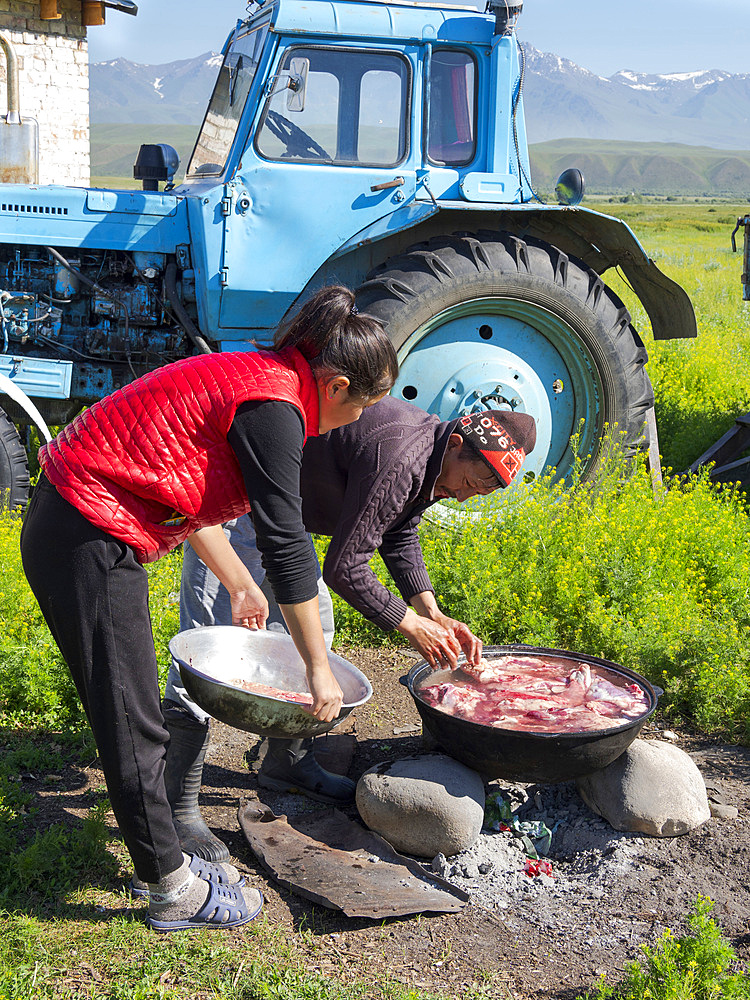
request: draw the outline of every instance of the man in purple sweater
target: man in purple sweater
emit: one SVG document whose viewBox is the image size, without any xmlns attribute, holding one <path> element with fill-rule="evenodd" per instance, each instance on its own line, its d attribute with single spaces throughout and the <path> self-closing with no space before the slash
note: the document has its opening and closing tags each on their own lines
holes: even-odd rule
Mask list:
<svg viewBox="0 0 750 1000">
<path fill-rule="evenodd" d="M 425 509 L 442 499 L 462 501 L 506 487 L 515 478 L 536 440 L 535 420 L 526 414 L 491 410 L 445 422 L 408 403 L 388 396 L 364 412 L 358 421 L 311 440 L 305 445 L 301 471 L 302 517 L 306 531 L 331 537 L 318 587 L 321 616 L 329 644 L 334 632 L 329 587 L 382 630 L 398 630 L 433 667 L 455 667 L 461 651 L 474 664 L 481 658 L 482 644 L 466 625 L 440 610 L 423 559 L 417 529 Z M 177 831 L 184 850 L 217 862 L 229 853 L 206 826 L 197 807 L 203 764 L 209 739 L 207 714 L 189 699 L 174 663 L 169 675 L 163 709 L 170 738 L 165 779 Z M 326 802 L 342 802 L 353 798 L 355 786 L 350 779 L 324 771 L 301 740 L 270 739 L 258 777 L 260 785 L 278 790 L 294 789 Z M 252 521 L 262 517 L 264 543 L 279 547 L 299 544 L 299 528 L 272 505 L 279 488 L 270 491 L 268 504 L 261 496 L 250 514 L 224 526 L 230 541 L 266 594 L 270 593 Z M 232 622 L 228 593 L 186 544 L 181 591 L 181 629 Z M 268 428 L 269 439 L 295 432 L 293 417 L 280 402 Z M 376 550 L 380 553 L 401 596 L 395 595 L 380 583 L 369 564 Z M 267 628 L 284 628 L 283 618 L 271 602 Z"/>
</svg>

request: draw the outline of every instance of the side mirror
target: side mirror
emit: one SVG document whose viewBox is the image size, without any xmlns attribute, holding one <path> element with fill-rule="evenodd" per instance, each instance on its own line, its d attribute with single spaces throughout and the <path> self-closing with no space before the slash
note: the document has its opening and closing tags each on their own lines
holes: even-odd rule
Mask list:
<svg viewBox="0 0 750 1000">
<path fill-rule="evenodd" d="M 309 69 L 309 58 L 297 57 L 290 61 L 289 77 L 287 85 L 290 92 L 287 98 L 287 110 L 291 112 L 300 112 L 304 111 L 307 81 Z"/>
<path fill-rule="evenodd" d="M 585 184 L 583 176 L 580 170 L 576 168 L 569 168 L 562 173 L 558 179 L 555 189 L 558 203 L 565 206 L 574 207 L 580 204 L 584 196 L 585 188 Z"/>
</svg>

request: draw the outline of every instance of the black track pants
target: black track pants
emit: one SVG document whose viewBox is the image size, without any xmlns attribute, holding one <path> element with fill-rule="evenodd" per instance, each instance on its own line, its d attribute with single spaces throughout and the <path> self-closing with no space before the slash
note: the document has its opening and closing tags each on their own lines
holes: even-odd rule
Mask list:
<svg viewBox="0 0 750 1000">
<path fill-rule="evenodd" d="M 182 857 L 163 783 L 165 748 L 168 738 L 161 712 L 156 660 L 148 606 L 148 577 L 130 547 L 92 525 L 41 476 L 29 505 L 21 535 L 21 551 L 24 570 L 52 634 L 70 670 L 95 737 L 114 813 L 139 878 L 154 883 L 181 865 Z"/>
</svg>

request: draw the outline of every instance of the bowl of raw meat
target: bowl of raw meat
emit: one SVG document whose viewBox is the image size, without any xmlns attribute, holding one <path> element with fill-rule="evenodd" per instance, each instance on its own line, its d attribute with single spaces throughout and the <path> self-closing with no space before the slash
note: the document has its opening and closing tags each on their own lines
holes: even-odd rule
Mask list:
<svg viewBox="0 0 750 1000">
<path fill-rule="evenodd" d="M 479 667 L 469 666 L 461 656 L 458 670 L 433 671 L 427 661 L 419 661 L 401 681 L 411 693 L 425 729 L 447 753 L 488 778 L 554 783 L 574 779 L 607 766 L 630 746 L 656 708 L 661 691 L 641 675 L 607 660 L 570 651 L 515 645 L 485 647 Z"/>
<path fill-rule="evenodd" d="M 235 728 L 265 736 L 296 739 L 322 734 L 342 722 L 353 709 L 366 702 L 372 695 L 372 687 L 368 679 L 355 666 L 329 651 L 329 664 L 344 694 L 344 703 L 338 717 L 329 723 L 320 722 L 309 711 L 312 701 L 306 679 L 305 667 L 291 638 L 285 633 L 265 630 L 253 631 L 235 626 L 204 626 L 178 633 L 169 643 L 170 652 L 177 662 L 184 685 L 191 698 L 213 717 Z"/>
</svg>

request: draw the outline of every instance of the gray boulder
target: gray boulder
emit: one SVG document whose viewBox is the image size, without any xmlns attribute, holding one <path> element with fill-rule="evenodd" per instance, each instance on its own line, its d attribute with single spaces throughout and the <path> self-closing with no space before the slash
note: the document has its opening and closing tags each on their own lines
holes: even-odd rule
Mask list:
<svg viewBox="0 0 750 1000">
<path fill-rule="evenodd" d="M 627 751 L 607 767 L 577 780 L 578 791 L 587 805 L 617 830 L 642 833 L 653 836 L 666 837 L 684 834 L 707 821 L 711 815 L 705 785 L 699 770 L 687 753 L 672 744 L 660 741 L 635 740 Z"/>
<path fill-rule="evenodd" d="M 403 758 L 392 763 L 377 765 L 363 774 L 357 785 L 356 802 L 360 815 L 367 826 L 385 839 L 397 850 L 420 857 L 433 858 L 440 853 L 449 857 L 471 847 L 478 838 L 483 823 L 485 798 L 483 781 L 477 773 L 442 753 Z"/>
</svg>

